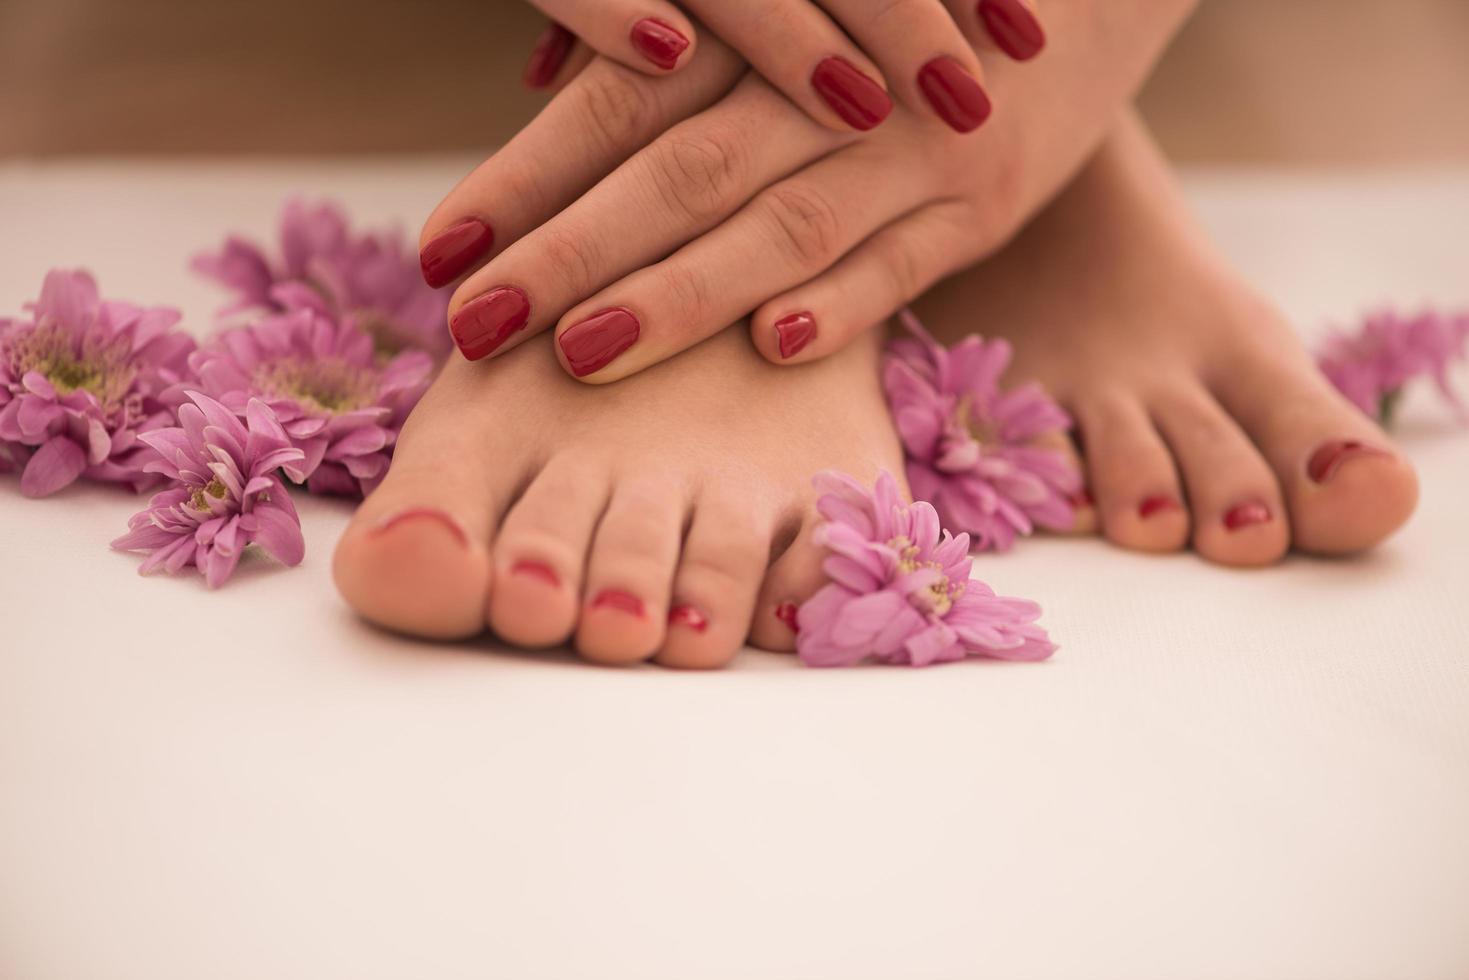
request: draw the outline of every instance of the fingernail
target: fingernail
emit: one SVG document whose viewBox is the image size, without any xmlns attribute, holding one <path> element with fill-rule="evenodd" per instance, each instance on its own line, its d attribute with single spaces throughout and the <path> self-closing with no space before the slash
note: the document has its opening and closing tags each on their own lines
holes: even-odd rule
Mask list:
<svg viewBox="0 0 1469 980">
<path fill-rule="evenodd" d="M 604 368 L 635 343 L 640 333 L 640 323 L 632 312 L 624 308 L 614 308 L 599 312 L 577 323 L 562 333 L 557 341 L 573 374 L 579 378 Z"/>
<path fill-rule="evenodd" d="M 867 131 L 881 123 L 891 112 L 893 103 L 887 92 L 876 82 L 843 58 L 832 56 L 822 61 L 813 72 L 811 83 L 818 93 L 847 124 L 858 130 Z"/>
<path fill-rule="evenodd" d="M 805 348 L 816 335 L 817 331 L 816 321 L 810 312 L 800 312 L 783 317 L 774 324 L 778 339 L 779 352 L 783 359 L 789 359 Z"/>
<path fill-rule="evenodd" d="M 799 633 L 798 610 L 797 604 L 789 600 L 778 605 L 773 614 L 794 633 Z"/>
<path fill-rule="evenodd" d="M 1032 12 L 1018 0 L 981 0 L 978 6 L 978 13 L 998 46 L 1008 55 L 1018 61 L 1025 61 L 1037 55 L 1046 44 L 1044 30 Z"/>
<path fill-rule="evenodd" d="M 671 609 L 668 616 L 668 622 L 672 624 L 683 625 L 699 633 L 705 632 L 708 626 L 708 621 L 697 609 L 690 605 L 678 605 Z"/>
<path fill-rule="evenodd" d="M 436 522 L 451 533 L 461 547 L 468 547 L 468 536 L 458 521 L 446 513 L 437 509 L 420 507 L 406 509 L 387 515 L 371 528 L 369 534 L 374 537 L 384 534 L 403 523 L 415 520 L 428 520 Z"/>
<path fill-rule="evenodd" d="M 575 35 L 561 25 L 553 22 L 545 30 L 533 50 L 523 75 L 524 84 L 531 89 L 545 88 L 551 84 L 564 64 L 576 41 Z"/>
<path fill-rule="evenodd" d="M 1093 507 L 1095 504 L 1095 500 L 1088 488 L 1083 487 L 1068 498 L 1074 509 L 1081 509 Z"/>
<path fill-rule="evenodd" d="M 1249 502 L 1235 507 L 1224 515 L 1223 522 L 1227 530 L 1234 531 L 1252 525 L 1266 523 L 1272 519 L 1272 513 L 1269 507 L 1261 502 Z"/>
<path fill-rule="evenodd" d="M 554 588 L 559 588 L 561 583 L 556 571 L 548 565 L 542 562 L 533 560 L 519 560 L 512 567 L 510 572 L 514 575 L 519 575 L 537 579 Z"/>
<path fill-rule="evenodd" d="M 957 60 L 947 57 L 938 57 L 925 64 L 918 74 L 919 87 L 938 115 L 952 128 L 961 133 L 971 132 L 984 123 L 991 114 L 991 103 L 982 86 Z"/>
<path fill-rule="evenodd" d="M 631 30 L 630 39 L 633 46 L 641 55 L 660 69 L 671 70 L 676 67 L 679 57 L 688 47 L 690 42 L 683 34 L 671 26 L 659 20 L 649 18 L 637 22 Z"/>
<path fill-rule="evenodd" d="M 1339 468 L 1349 459 L 1358 456 L 1367 456 L 1390 457 L 1391 453 L 1355 440 L 1331 441 L 1321 446 L 1311 457 L 1307 465 L 1307 473 L 1311 480 L 1318 484 L 1323 484 L 1333 478 Z"/>
<path fill-rule="evenodd" d="M 601 592 L 593 600 L 590 607 L 594 609 L 610 609 L 622 612 L 640 618 L 644 616 L 644 604 L 640 598 L 627 592 L 614 589 L 609 589 Z"/>
<path fill-rule="evenodd" d="M 1159 495 L 1146 498 L 1139 504 L 1138 512 L 1141 518 L 1146 519 L 1161 511 L 1181 508 L 1178 502 L 1173 497 Z"/>
<path fill-rule="evenodd" d="M 528 297 L 520 288 L 506 286 L 494 289 L 471 300 L 458 310 L 450 320 L 450 331 L 463 356 L 472 361 L 481 359 L 500 347 L 513 334 L 523 329 L 528 323 L 530 308 Z"/>
<path fill-rule="evenodd" d="M 429 287 L 438 288 L 451 282 L 466 270 L 493 245 L 494 237 L 492 227 L 478 218 L 469 218 L 439 233 L 422 248 L 420 255 L 422 276 Z"/>
</svg>

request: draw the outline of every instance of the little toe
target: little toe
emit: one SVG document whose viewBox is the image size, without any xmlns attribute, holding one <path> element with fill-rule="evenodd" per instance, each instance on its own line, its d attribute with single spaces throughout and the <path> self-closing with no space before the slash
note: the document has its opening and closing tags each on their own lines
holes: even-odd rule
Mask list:
<svg viewBox="0 0 1469 980">
<path fill-rule="evenodd" d="M 760 588 L 749 630 L 749 641 L 754 647 L 777 652 L 795 651 L 798 631 L 797 614 L 800 606 L 828 581 L 821 567 L 827 553 L 815 541 L 814 536 L 817 520 L 813 518 L 802 528 L 788 548 L 772 563 Z"/>
<path fill-rule="evenodd" d="M 575 628 L 590 541 L 610 492 L 610 466 L 605 460 L 567 452 L 550 460 L 514 505 L 502 523 L 494 547 L 495 587 L 490 597 L 488 615 L 490 628 L 501 638 L 520 647 L 537 648 L 565 644 Z"/>
<path fill-rule="evenodd" d="M 1089 487 L 1095 502 L 1095 515 L 1106 538 L 1123 547 L 1148 552 L 1178 551 L 1187 544 L 1191 517 L 1184 505 L 1174 458 L 1141 402 L 1131 396 L 1106 394 L 1078 402 L 1074 409 L 1082 439 Z"/>
</svg>

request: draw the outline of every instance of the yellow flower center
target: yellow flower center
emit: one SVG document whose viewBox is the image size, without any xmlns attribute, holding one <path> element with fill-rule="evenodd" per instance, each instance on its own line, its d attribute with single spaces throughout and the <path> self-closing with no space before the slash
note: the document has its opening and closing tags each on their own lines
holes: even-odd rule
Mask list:
<svg viewBox="0 0 1469 980">
<path fill-rule="evenodd" d="M 206 485 L 202 487 L 195 488 L 190 499 L 191 506 L 199 512 L 209 512 L 211 508 L 206 497 L 211 497 L 221 501 L 226 495 L 227 489 L 221 480 L 217 476 Z"/>
<path fill-rule="evenodd" d="M 34 328 L 19 334 L 10 344 L 8 352 L 13 373 L 18 377 L 33 371 L 42 374 L 62 397 L 80 390 L 92 393 L 107 414 L 121 408 L 137 372 L 129 363 L 125 344 L 86 344 L 78 352 L 72 335 L 49 320 L 44 320 Z"/>
<path fill-rule="evenodd" d="M 256 372 L 255 380 L 258 386 L 270 396 L 293 398 L 308 407 L 329 414 L 341 414 L 372 404 L 376 395 L 376 380 L 372 371 L 349 365 L 337 357 L 309 362 L 295 358 L 262 365 Z"/>
<path fill-rule="evenodd" d="M 907 537 L 901 536 L 888 540 L 887 545 L 899 554 L 898 570 L 905 574 L 924 568 L 931 568 L 940 572 L 939 578 L 921 592 L 910 595 L 909 600 L 917 607 L 941 616 L 949 612 L 954 602 L 964 592 L 967 582 L 953 583 L 942 572 L 942 565 L 936 561 L 919 562 L 920 549 Z"/>
</svg>

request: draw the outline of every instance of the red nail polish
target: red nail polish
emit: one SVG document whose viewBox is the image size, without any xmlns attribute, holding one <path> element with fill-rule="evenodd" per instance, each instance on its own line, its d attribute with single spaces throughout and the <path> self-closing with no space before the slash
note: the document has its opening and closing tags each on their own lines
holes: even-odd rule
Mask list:
<svg viewBox="0 0 1469 980">
<path fill-rule="evenodd" d="M 548 565 L 540 561 L 523 559 L 516 562 L 511 569 L 511 574 L 524 576 L 537 579 L 554 588 L 560 588 L 560 580 L 555 570 Z"/>
<path fill-rule="evenodd" d="M 523 75 L 523 81 L 526 86 L 533 89 L 544 88 L 552 84 L 574 46 L 576 39 L 575 35 L 558 23 L 552 22 L 541 36 L 532 52 Z"/>
<path fill-rule="evenodd" d="M 663 21 L 649 18 L 637 22 L 631 30 L 630 39 L 633 46 L 641 55 L 660 69 L 671 70 L 676 67 L 679 57 L 688 47 L 690 42 L 683 34 Z"/>
<path fill-rule="evenodd" d="M 601 591 L 593 600 L 589 606 L 593 609 L 613 609 L 640 618 L 645 614 L 643 601 L 638 597 L 624 591 L 613 589 Z"/>
<path fill-rule="evenodd" d="M 918 74 L 918 85 L 939 116 L 952 128 L 961 133 L 968 133 L 976 129 L 988 119 L 992 110 L 991 102 L 980 83 L 954 58 L 938 57 L 925 64 Z"/>
<path fill-rule="evenodd" d="M 1070 496 L 1069 500 L 1074 509 L 1078 510 L 1095 506 L 1095 500 L 1092 494 L 1088 488 L 1083 487 L 1079 490 Z"/>
<path fill-rule="evenodd" d="M 1004 52 L 1017 61 L 1029 60 L 1039 53 L 1046 44 L 1044 30 L 1032 12 L 1018 0 L 981 0 L 978 6 L 978 13 L 995 42 Z"/>
<path fill-rule="evenodd" d="M 1272 513 L 1269 507 L 1261 502 L 1249 502 L 1235 507 L 1224 515 L 1223 522 L 1227 530 L 1234 531 L 1252 525 L 1266 523 L 1272 519 Z"/>
<path fill-rule="evenodd" d="M 798 608 L 794 602 L 788 600 L 778 605 L 774 612 L 775 617 L 788 627 L 792 633 L 799 633 Z"/>
<path fill-rule="evenodd" d="M 471 300 L 458 310 L 450 319 L 450 333 L 464 357 L 472 361 L 485 357 L 501 346 L 508 338 L 528 325 L 530 306 L 527 295 L 520 288 L 506 286 L 496 288 Z"/>
<path fill-rule="evenodd" d="M 640 323 L 632 312 L 624 308 L 614 308 L 599 312 L 583 320 L 564 331 L 558 339 L 558 343 L 573 374 L 579 378 L 604 368 L 634 344 L 640 335 Z"/>
<path fill-rule="evenodd" d="M 422 248 L 420 255 L 421 270 L 425 282 L 432 287 L 438 288 L 448 284 L 468 269 L 493 246 L 494 236 L 491 226 L 478 218 L 469 218 L 439 233 Z"/>
<path fill-rule="evenodd" d="M 1161 511 L 1181 509 L 1179 503 L 1170 496 L 1157 495 L 1146 498 L 1139 504 L 1138 512 L 1141 518 L 1146 519 Z"/>
<path fill-rule="evenodd" d="M 408 521 L 423 519 L 434 521 L 451 533 L 461 547 L 468 547 L 468 536 L 458 521 L 446 513 L 434 508 L 419 507 L 407 509 L 390 514 L 378 522 L 369 532 L 372 537 L 379 536 Z"/>
<path fill-rule="evenodd" d="M 686 626 L 698 633 L 704 633 L 708 626 L 708 621 L 697 609 L 689 605 L 678 605 L 671 609 L 668 616 L 668 623 Z"/>
<path fill-rule="evenodd" d="M 818 93 L 847 124 L 860 131 L 870 130 L 882 122 L 892 110 L 893 103 L 887 92 L 880 85 L 843 58 L 832 56 L 822 61 L 813 72 L 811 83 Z"/>
<path fill-rule="evenodd" d="M 1333 478 L 1339 468 L 1349 459 L 1356 456 L 1368 456 L 1391 457 L 1390 453 L 1355 440 L 1332 441 L 1323 445 L 1312 455 L 1307 465 L 1307 473 L 1311 480 L 1318 484 L 1323 484 Z"/>
<path fill-rule="evenodd" d="M 810 312 L 801 312 L 786 316 L 775 322 L 774 327 L 777 334 L 780 355 L 784 359 L 789 359 L 805 348 L 816 335 L 817 331 L 816 321 Z"/>
</svg>

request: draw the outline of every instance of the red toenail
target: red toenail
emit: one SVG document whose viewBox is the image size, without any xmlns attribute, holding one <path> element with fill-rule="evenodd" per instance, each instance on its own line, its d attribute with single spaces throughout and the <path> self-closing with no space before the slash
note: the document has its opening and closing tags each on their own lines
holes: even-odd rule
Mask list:
<svg viewBox="0 0 1469 980">
<path fill-rule="evenodd" d="M 458 310 L 450 320 L 450 331 L 456 344 L 466 359 L 473 361 L 487 356 L 499 347 L 515 333 L 526 327 L 530 313 L 529 299 L 520 288 L 506 286 L 494 289 L 471 300 Z"/>
<path fill-rule="evenodd" d="M 816 335 L 817 330 L 816 321 L 810 312 L 801 312 L 786 316 L 775 322 L 774 327 L 777 334 L 780 355 L 784 359 L 789 359 L 805 348 Z"/>
<path fill-rule="evenodd" d="M 1180 504 L 1172 497 L 1159 495 L 1146 498 L 1139 504 L 1139 514 L 1142 519 L 1146 519 L 1161 511 L 1181 509 Z"/>
<path fill-rule="evenodd" d="M 1269 507 L 1261 502 L 1251 502 L 1236 506 L 1224 515 L 1223 522 L 1227 530 L 1234 531 L 1251 525 L 1267 523 L 1272 519 L 1272 513 Z"/>
<path fill-rule="evenodd" d="M 1095 500 L 1088 488 L 1083 487 L 1069 497 L 1069 501 L 1074 509 L 1083 509 L 1095 506 Z"/>
<path fill-rule="evenodd" d="M 1374 456 L 1389 457 L 1390 453 L 1354 440 L 1332 441 L 1323 445 L 1312 455 L 1307 465 L 1307 474 L 1314 483 L 1323 484 L 1330 480 L 1347 460 L 1355 456 Z"/>
<path fill-rule="evenodd" d="M 543 562 L 532 560 L 519 560 L 512 566 L 511 573 L 538 579 L 554 588 L 559 588 L 560 580 L 555 570 Z"/>
<path fill-rule="evenodd" d="M 573 375 L 583 377 L 607 366 L 636 342 L 640 332 L 640 323 L 632 312 L 624 308 L 614 308 L 598 312 L 565 330 L 557 340 Z"/>
<path fill-rule="evenodd" d="M 708 621 L 697 609 L 690 605 L 678 605 L 670 610 L 668 618 L 669 623 L 683 625 L 699 633 L 705 632 L 708 626 Z"/>
<path fill-rule="evenodd" d="M 627 592 L 614 589 L 609 589 L 601 592 L 592 600 L 591 609 L 613 609 L 640 618 L 644 616 L 644 603 L 640 598 Z"/>
<path fill-rule="evenodd" d="M 799 633 L 798 614 L 798 607 L 793 601 L 787 601 L 778 605 L 773 614 L 794 633 Z"/>
<path fill-rule="evenodd" d="M 575 35 L 560 24 L 551 23 L 538 41 L 527 64 L 523 77 L 524 84 L 533 89 L 545 88 L 551 84 L 565 62 L 576 41 Z"/>
<path fill-rule="evenodd" d="M 689 47 L 689 40 L 679 31 L 662 21 L 650 18 L 636 22 L 630 33 L 630 40 L 635 49 L 644 57 L 660 69 L 671 70 L 676 67 L 679 57 Z"/>
<path fill-rule="evenodd" d="M 448 514 L 436 509 L 428 508 L 411 508 L 391 514 L 379 521 L 370 531 L 373 536 L 381 535 L 407 521 L 418 519 L 429 519 L 437 522 L 451 532 L 461 546 L 468 547 L 468 536 L 459 523 Z"/>
<path fill-rule="evenodd" d="M 424 279 L 430 287 L 438 288 L 451 282 L 470 267 L 482 255 L 492 247 L 494 240 L 493 230 L 489 224 L 477 218 L 469 218 L 439 233 L 422 248 L 420 255 L 421 270 Z"/>
</svg>

